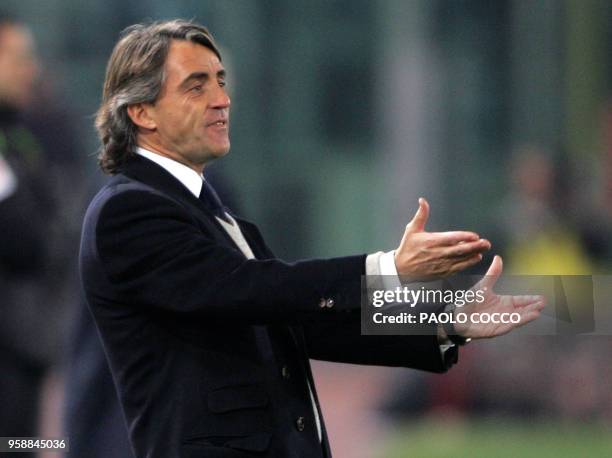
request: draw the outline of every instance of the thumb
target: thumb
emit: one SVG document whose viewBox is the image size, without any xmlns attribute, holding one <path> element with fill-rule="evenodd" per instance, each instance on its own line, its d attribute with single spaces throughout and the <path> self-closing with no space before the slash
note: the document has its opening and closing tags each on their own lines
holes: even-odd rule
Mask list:
<svg viewBox="0 0 612 458">
<path fill-rule="evenodd" d="M 493 260 L 482 281 L 481 286 L 483 287 L 492 288 L 495 284 L 502 273 L 503 269 L 503 264 L 501 256 L 496 255 Z"/>
<path fill-rule="evenodd" d="M 413 218 L 408 225 L 407 230 L 409 233 L 423 232 L 429 217 L 429 205 L 426 199 L 421 197 L 419 200 L 419 207 Z"/>
</svg>

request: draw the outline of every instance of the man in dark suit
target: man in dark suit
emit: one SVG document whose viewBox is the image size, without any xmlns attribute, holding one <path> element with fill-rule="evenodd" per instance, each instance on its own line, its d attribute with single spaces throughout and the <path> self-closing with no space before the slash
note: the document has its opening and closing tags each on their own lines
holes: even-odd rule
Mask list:
<svg viewBox="0 0 612 458">
<path fill-rule="evenodd" d="M 356 363 L 400 366 L 442 372 L 457 360 L 457 344 L 468 338 L 490 337 L 510 330 L 515 324 L 503 328 L 487 325 L 445 331 L 429 324 L 412 336 L 360 336 L 360 280 L 365 273 L 419 276 L 448 274 L 477 263 L 490 244 L 471 232 L 427 233 L 424 229 L 429 207 L 423 199 L 396 252 L 302 261 L 290 264 L 275 258 L 255 226 L 226 210 L 202 175 L 205 164 L 229 152 L 229 98 L 225 89 L 225 73 L 218 50 L 206 28 L 182 20 L 129 27 L 114 49 L 107 68 L 103 99 L 96 122 L 103 143 L 100 164 L 113 177 L 92 201 L 85 219 L 81 244 L 80 267 L 85 294 L 103 340 L 137 457 L 331 457 L 308 358 Z M 503 310 L 520 307 L 524 323 L 536 317 L 541 303 L 504 301 L 494 296 L 481 307 Z M 496 276 L 502 271 L 498 257 L 489 272 Z"/>
</svg>

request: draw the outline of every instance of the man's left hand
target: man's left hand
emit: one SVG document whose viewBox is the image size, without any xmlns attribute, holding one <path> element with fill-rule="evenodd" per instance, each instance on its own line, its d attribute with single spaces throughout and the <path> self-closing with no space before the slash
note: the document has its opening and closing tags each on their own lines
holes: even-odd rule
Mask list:
<svg viewBox="0 0 612 458">
<path fill-rule="evenodd" d="M 498 295 L 492 290 L 503 270 L 502 258 L 496 255 L 484 278 L 474 286 L 472 290 L 480 290 L 484 292 L 484 301 L 471 303 L 463 307 L 455 308 L 455 314 L 464 313 L 468 316 L 466 323 L 456 323 L 454 327 L 457 334 L 466 338 L 476 339 L 496 337 L 505 334 L 538 318 L 545 305 L 545 297 L 537 295 Z M 474 323 L 469 318 L 472 314 L 490 315 L 494 313 L 518 313 L 520 320 L 516 323 L 502 323 L 498 322 Z"/>
</svg>

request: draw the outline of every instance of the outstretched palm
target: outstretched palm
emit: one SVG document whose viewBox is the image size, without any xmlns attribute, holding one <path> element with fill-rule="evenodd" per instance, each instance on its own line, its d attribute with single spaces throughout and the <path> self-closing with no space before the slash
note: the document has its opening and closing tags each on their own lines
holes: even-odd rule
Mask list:
<svg viewBox="0 0 612 458">
<path fill-rule="evenodd" d="M 484 292 L 484 300 L 479 303 L 475 302 L 455 310 L 456 314 L 465 313 L 468 318 L 465 323 L 455 323 L 455 331 L 461 336 L 474 339 L 495 337 L 505 334 L 538 318 L 545 305 L 545 300 L 543 296 L 522 295 L 498 295 L 492 290 L 503 270 L 502 258 L 496 255 L 484 278 L 473 287 L 474 291 L 480 290 Z M 487 320 L 471 320 L 479 317 L 488 316 L 489 322 L 473 322 Z M 501 317 L 505 317 L 507 322 L 502 322 Z M 492 317 L 498 318 L 494 323 Z"/>
</svg>

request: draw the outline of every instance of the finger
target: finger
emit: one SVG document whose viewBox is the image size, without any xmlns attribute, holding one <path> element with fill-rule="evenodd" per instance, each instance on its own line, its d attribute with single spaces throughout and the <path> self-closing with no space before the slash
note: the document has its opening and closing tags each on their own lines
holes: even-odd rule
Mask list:
<svg viewBox="0 0 612 458">
<path fill-rule="evenodd" d="M 501 256 L 496 255 L 493 260 L 489 268 L 484 277 L 481 281 L 481 288 L 487 288 L 491 289 L 495 284 L 503 271 L 503 264 Z"/>
<path fill-rule="evenodd" d="M 536 310 L 532 310 L 526 311 L 527 312 L 521 314 L 521 318 L 519 323 L 517 327 L 523 326 L 524 325 L 535 320 L 540 317 L 541 313 L 541 310 L 535 309 Z"/>
<path fill-rule="evenodd" d="M 445 257 L 451 258 L 458 257 L 469 257 L 473 255 L 482 253 L 490 249 L 491 245 L 489 241 L 484 239 L 473 242 L 461 243 L 449 248 L 445 249 L 443 253 Z"/>
<path fill-rule="evenodd" d="M 521 327 L 539 318 L 540 314 L 540 310 L 523 310 L 520 314 L 520 320 L 516 323 L 511 324 L 501 327 L 492 335 L 490 337 L 498 336 L 506 334 L 514 329 Z"/>
<path fill-rule="evenodd" d="M 531 306 L 537 303 L 544 303 L 544 302 L 541 296 L 515 295 L 516 296 L 508 295 L 503 295 L 499 296 L 500 303 L 505 304 L 504 308 L 508 310 L 513 309 L 523 309 L 527 307 Z M 479 287 L 482 288 L 482 285 Z"/>
<path fill-rule="evenodd" d="M 408 225 L 407 231 L 412 233 L 419 232 L 423 232 L 429 217 L 429 205 L 425 198 L 420 197 L 419 200 L 419 207 L 413 218 Z"/>
<path fill-rule="evenodd" d="M 455 273 L 463 270 L 472 266 L 476 264 L 482 260 L 482 254 L 476 254 L 462 260 L 460 260 L 451 266 L 449 270 L 449 274 Z"/>
<path fill-rule="evenodd" d="M 513 306 L 516 308 L 521 308 L 526 307 L 530 305 L 538 303 L 545 304 L 545 297 L 538 295 L 533 296 L 526 295 L 521 296 L 511 296 Z"/>
<path fill-rule="evenodd" d="M 428 242 L 431 247 L 436 246 L 454 246 L 458 244 L 477 241 L 480 239 L 478 234 L 468 231 L 450 231 L 446 232 L 433 232 L 428 234 Z"/>
<path fill-rule="evenodd" d="M 543 302 L 539 301 L 538 302 L 532 303 L 525 307 L 521 309 L 515 310 L 515 312 L 517 312 L 522 316 L 531 314 L 536 313 L 540 314 L 539 313 L 544 309 L 545 305 Z"/>
<path fill-rule="evenodd" d="M 519 327 L 521 327 L 535 320 L 541 315 L 541 311 L 544 306 L 544 302 L 540 302 L 534 303 L 518 311 L 520 318 L 518 322 L 501 326 L 491 335 L 487 337 L 493 337 L 502 335 L 507 333 Z"/>
</svg>

